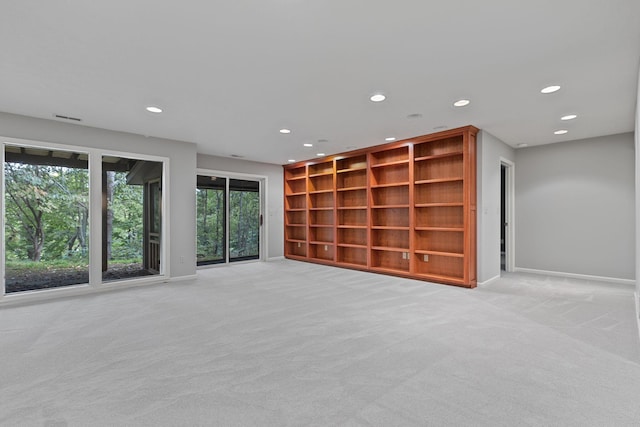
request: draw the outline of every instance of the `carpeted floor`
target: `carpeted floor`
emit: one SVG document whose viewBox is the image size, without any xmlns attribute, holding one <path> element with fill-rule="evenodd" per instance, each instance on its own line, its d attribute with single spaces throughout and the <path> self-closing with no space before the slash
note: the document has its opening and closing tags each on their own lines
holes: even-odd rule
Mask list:
<svg viewBox="0 0 640 427">
<path fill-rule="evenodd" d="M 291 261 L 235 265 L 198 271 L 198 280 L 131 289 L 24 306 L 0 308 L 0 426 L 484 426 L 638 426 L 640 418 L 640 348 L 631 286 L 510 273 L 490 285 L 471 290 Z"/>
</svg>

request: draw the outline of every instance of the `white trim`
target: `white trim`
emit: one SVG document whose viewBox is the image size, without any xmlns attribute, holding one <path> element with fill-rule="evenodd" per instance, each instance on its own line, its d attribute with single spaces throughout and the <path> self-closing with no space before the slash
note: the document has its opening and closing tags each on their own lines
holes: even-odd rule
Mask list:
<svg viewBox="0 0 640 427">
<path fill-rule="evenodd" d="M 173 277 L 168 280 L 169 283 L 172 283 L 186 281 L 195 280 L 198 278 L 197 274 L 192 274 L 194 275 L 189 275 L 183 276 Z"/>
<path fill-rule="evenodd" d="M 627 285 L 635 285 L 635 280 L 600 276 L 589 275 L 563 272 L 540 270 L 536 269 L 524 268 L 517 267 L 513 270 L 516 272 L 528 273 L 551 276 L 590 280 L 606 282 Z"/>
<path fill-rule="evenodd" d="M 102 220 L 102 201 L 102 156 L 95 153 L 90 153 L 88 161 L 89 171 L 89 242 L 89 285 L 93 287 L 99 286 L 102 281 Z M 92 241 L 91 236 L 100 236 Z"/>
<path fill-rule="evenodd" d="M 282 261 L 286 259 L 284 256 L 275 256 L 277 257 L 272 257 L 267 259 L 267 262 L 280 261 Z"/>
<path fill-rule="evenodd" d="M 506 173 L 505 177 L 506 183 L 506 217 L 505 219 L 508 225 L 506 228 L 505 243 L 506 252 L 505 255 L 505 267 L 507 272 L 513 272 L 515 268 L 515 163 L 510 160 L 500 156 L 500 165 L 506 166 Z"/>
<path fill-rule="evenodd" d="M 637 290 L 634 294 L 636 309 L 636 317 L 638 328 L 639 338 L 640 336 L 640 294 Z"/>
<path fill-rule="evenodd" d="M 73 285 L 55 288 L 39 289 L 31 291 L 21 292 L 14 294 L 10 294 L 0 297 L 0 307 L 18 304 L 29 304 L 42 301 L 50 301 L 54 299 L 95 294 L 110 291 L 161 284 L 170 281 L 167 277 L 155 275 L 133 279 L 125 279 L 120 281 L 106 282 L 96 286 L 92 286 L 88 284 Z"/>
<path fill-rule="evenodd" d="M 482 282 L 478 282 L 477 285 L 480 286 L 488 285 L 488 284 L 500 279 L 501 277 L 500 275 L 496 275 L 496 276 Z"/>
<path fill-rule="evenodd" d="M 0 146 L 2 152 L 0 157 L 2 168 L 0 172 L 0 195 L 1 199 L 0 204 L 0 272 L 0 303 L 5 295 L 5 253 L 5 199 L 4 173 L 5 157 L 5 148 L 6 144 L 2 143 Z"/>
</svg>

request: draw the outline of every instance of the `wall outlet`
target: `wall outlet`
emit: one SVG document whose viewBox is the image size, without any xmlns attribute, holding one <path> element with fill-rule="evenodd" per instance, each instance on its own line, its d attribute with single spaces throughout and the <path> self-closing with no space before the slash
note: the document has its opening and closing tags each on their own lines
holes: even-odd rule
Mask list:
<svg viewBox="0 0 640 427">
<path fill-rule="evenodd" d="M 182 264 L 184 264 L 184 256 L 181 256 L 179 259 L 179 263 Z"/>
<path fill-rule="evenodd" d="M 328 251 L 328 246 L 326 245 L 324 245 L 324 250 L 327 251 Z"/>
<path fill-rule="evenodd" d="M 298 248 L 302 247 L 301 246 L 301 242 L 298 242 L 297 245 Z"/>
<path fill-rule="evenodd" d="M 424 254 L 423 257 L 424 262 L 428 262 L 429 261 L 429 257 L 428 254 Z"/>
</svg>

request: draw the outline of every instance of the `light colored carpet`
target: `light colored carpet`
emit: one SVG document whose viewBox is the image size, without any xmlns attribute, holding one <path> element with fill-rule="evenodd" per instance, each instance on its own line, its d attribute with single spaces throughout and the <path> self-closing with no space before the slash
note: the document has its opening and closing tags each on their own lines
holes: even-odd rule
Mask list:
<svg viewBox="0 0 640 427">
<path fill-rule="evenodd" d="M 640 418 L 640 354 L 631 287 L 509 273 L 493 284 L 471 290 L 291 261 L 245 264 L 199 271 L 197 280 L 52 301 L 26 306 L 0 308 L 0 426 L 504 426 L 638 426 Z"/>
</svg>

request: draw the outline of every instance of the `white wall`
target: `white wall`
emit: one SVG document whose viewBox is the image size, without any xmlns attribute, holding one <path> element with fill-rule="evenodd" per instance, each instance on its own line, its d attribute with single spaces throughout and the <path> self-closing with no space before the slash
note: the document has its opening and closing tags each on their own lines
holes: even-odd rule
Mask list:
<svg viewBox="0 0 640 427">
<path fill-rule="evenodd" d="M 208 155 L 197 154 L 197 168 L 202 169 L 266 176 L 267 178 L 265 224 L 267 225 L 268 234 L 267 239 L 267 258 L 283 257 L 284 253 L 284 226 L 283 205 L 284 201 L 283 170 L 282 166 L 236 159 L 212 156 Z"/>
<path fill-rule="evenodd" d="M 635 276 L 635 244 L 634 161 L 633 134 L 629 133 L 520 149 L 516 151 L 516 268 L 521 268 L 620 279 L 633 280 Z"/>
<path fill-rule="evenodd" d="M 477 170 L 478 230 L 477 242 L 478 282 L 482 283 L 500 276 L 500 230 L 501 186 L 501 158 L 515 162 L 515 150 L 494 136 L 485 131 L 478 133 L 477 144 L 478 166 Z"/>
<path fill-rule="evenodd" d="M 0 135 L 7 137 L 118 151 L 139 154 L 160 156 L 169 158 L 170 198 L 170 233 L 169 240 L 170 274 L 173 278 L 195 274 L 195 191 L 196 145 L 189 143 L 142 136 L 41 119 L 9 114 L 0 112 Z M 179 262 L 183 256 L 184 262 Z"/>
</svg>

